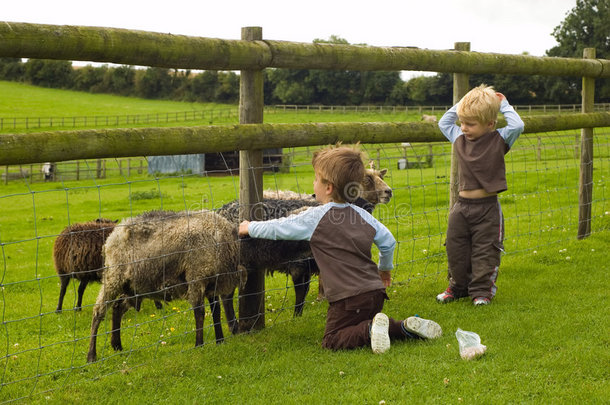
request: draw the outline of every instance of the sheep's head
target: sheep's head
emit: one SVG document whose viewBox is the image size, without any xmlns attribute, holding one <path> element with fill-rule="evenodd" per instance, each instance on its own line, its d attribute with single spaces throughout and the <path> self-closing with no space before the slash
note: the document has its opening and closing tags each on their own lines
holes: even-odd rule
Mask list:
<svg viewBox="0 0 610 405">
<path fill-rule="evenodd" d="M 362 182 L 363 188 L 363 192 L 362 197 L 372 204 L 378 204 L 380 203 L 385 204 L 389 202 L 392 196 L 392 190 L 383 179 L 387 173 L 387 169 L 377 170 L 373 168 L 366 169 L 364 178 Z"/>
<path fill-rule="evenodd" d="M 245 266 L 244 266 L 240 264 L 237 266 L 237 270 L 239 278 L 239 283 L 238 287 L 240 290 L 244 288 L 246 284 L 248 272 Z"/>
</svg>

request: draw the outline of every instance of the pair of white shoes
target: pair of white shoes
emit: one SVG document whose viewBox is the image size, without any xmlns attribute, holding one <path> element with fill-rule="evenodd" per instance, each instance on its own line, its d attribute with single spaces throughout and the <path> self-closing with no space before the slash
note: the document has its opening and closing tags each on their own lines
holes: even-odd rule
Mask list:
<svg viewBox="0 0 610 405">
<path fill-rule="evenodd" d="M 383 353 L 390 348 L 389 325 L 389 317 L 383 313 L 377 313 L 373 319 L 370 332 L 371 342 L 371 347 L 373 352 L 379 354 Z M 403 326 L 407 331 L 425 339 L 433 339 L 442 336 L 442 329 L 439 324 L 431 320 L 424 319 L 416 316 L 412 316 L 403 321 Z"/>
</svg>

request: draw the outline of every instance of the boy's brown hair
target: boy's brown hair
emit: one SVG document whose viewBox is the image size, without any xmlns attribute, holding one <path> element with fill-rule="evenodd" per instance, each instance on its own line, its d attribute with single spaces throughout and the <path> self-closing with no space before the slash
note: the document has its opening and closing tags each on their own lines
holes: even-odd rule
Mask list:
<svg viewBox="0 0 610 405">
<path fill-rule="evenodd" d="M 501 102 L 496 93 L 493 87 L 483 84 L 472 89 L 461 99 L 457 105 L 456 111 L 460 120 L 474 120 L 482 124 L 486 124 L 490 122 L 497 122 L 497 118 L 500 108 Z"/>
<path fill-rule="evenodd" d="M 344 146 L 338 145 L 325 148 L 314 152 L 312 160 L 312 164 L 319 181 L 333 184 L 333 191 L 331 197 L 333 201 L 340 203 L 355 201 L 362 194 L 362 181 L 365 173 L 364 156 L 363 152 L 359 150 L 359 145 L 349 146 Z"/>
</svg>

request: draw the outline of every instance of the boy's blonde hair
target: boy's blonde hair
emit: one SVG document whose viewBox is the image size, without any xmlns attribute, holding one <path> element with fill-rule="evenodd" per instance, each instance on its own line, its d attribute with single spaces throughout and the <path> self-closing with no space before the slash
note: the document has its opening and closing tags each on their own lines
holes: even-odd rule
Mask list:
<svg viewBox="0 0 610 405">
<path fill-rule="evenodd" d="M 363 152 L 359 150 L 359 144 L 351 147 L 338 145 L 322 149 L 313 153 L 312 164 L 319 181 L 333 184 L 333 191 L 331 197 L 333 201 L 340 203 L 355 201 L 362 193 L 362 181 L 365 173 L 364 156 Z"/>
<path fill-rule="evenodd" d="M 497 95 L 493 87 L 483 84 L 472 89 L 461 99 L 457 105 L 456 111 L 460 119 L 469 120 L 474 120 L 482 124 L 486 124 L 493 121 L 495 126 L 500 108 L 501 100 Z"/>
</svg>

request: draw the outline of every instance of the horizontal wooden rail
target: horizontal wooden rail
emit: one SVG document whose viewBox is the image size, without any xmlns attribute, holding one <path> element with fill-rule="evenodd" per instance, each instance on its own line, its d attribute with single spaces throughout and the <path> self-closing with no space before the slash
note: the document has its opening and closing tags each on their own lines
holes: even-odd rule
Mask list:
<svg viewBox="0 0 610 405">
<path fill-rule="evenodd" d="M 333 144 L 339 141 L 346 143 L 360 142 L 365 143 L 430 142 L 445 140 L 435 123 L 409 122 L 393 123 L 383 122 L 361 123 L 250 124 L 217 126 L 117 129 L 39 132 L 24 134 L 0 134 L 0 165 L 7 165 L 98 158 L 206 153 L 269 148 L 310 146 Z M 584 114 L 580 113 L 548 116 L 524 117 L 525 133 L 534 133 L 592 127 L 610 127 L 610 112 Z"/>
<path fill-rule="evenodd" d="M 10 22 L 0 22 L 0 57 L 9 57 L 88 61 L 172 68 L 215 70 L 257 70 L 269 67 L 300 69 L 324 69 L 370 71 L 397 71 L 406 70 L 478 74 L 488 73 L 503 74 L 570 76 L 601 78 L 610 77 L 610 60 L 545 57 L 472 52 L 449 50 L 431 50 L 408 47 L 380 47 L 336 44 L 304 43 L 270 40 L 248 41 L 197 37 L 113 28 L 37 24 Z"/>
</svg>

